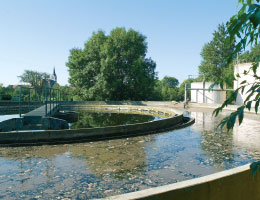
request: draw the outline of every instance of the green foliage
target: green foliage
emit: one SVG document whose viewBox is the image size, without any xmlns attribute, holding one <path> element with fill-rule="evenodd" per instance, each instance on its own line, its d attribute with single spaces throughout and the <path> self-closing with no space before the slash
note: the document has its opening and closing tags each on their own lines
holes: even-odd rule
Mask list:
<svg viewBox="0 0 260 200">
<path fill-rule="evenodd" d="M 101 127 L 112 126 L 123 125 L 139 123 L 150 121 L 151 121 L 155 118 L 153 116 L 143 115 L 130 114 L 116 113 L 112 113 L 92 112 L 94 113 L 88 112 L 80 112 L 78 121 L 72 124 L 71 129 L 87 128 Z"/>
<path fill-rule="evenodd" d="M 25 70 L 23 74 L 20 76 L 17 77 L 20 78 L 20 82 L 28 83 L 35 88 L 40 87 L 44 86 L 43 85 L 43 80 L 51 78 L 50 77 L 50 75 L 46 73 L 43 73 L 35 71 L 29 70 Z"/>
<path fill-rule="evenodd" d="M 46 83 L 46 80 L 50 78 L 50 75 L 46 73 L 39 72 L 30 70 L 25 70 L 23 74 L 20 76 L 17 77 L 21 80 L 19 81 L 22 82 L 27 83 L 34 88 L 35 88 L 36 93 L 35 96 L 39 101 L 44 95 L 44 87 Z M 23 92 L 23 93 L 26 92 L 28 93 L 30 91 L 25 89 Z"/>
<path fill-rule="evenodd" d="M 0 85 L 0 100 L 11 100 L 14 95 L 15 95 L 15 91 L 12 86 L 9 86 L 5 87 L 2 85 Z"/>
<path fill-rule="evenodd" d="M 1 96 L 1 100 L 11 100 L 12 98 L 13 97 L 9 94 L 5 94 Z"/>
<path fill-rule="evenodd" d="M 70 76 L 69 81 L 75 89 L 75 94 L 84 100 L 147 100 L 151 99 L 157 77 L 155 70 L 156 64 L 152 59 L 146 58 L 147 46 L 146 37 L 130 28 L 127 32 L 125 28 L 115 28 L 107 37 L 103 31 L 98 31 L 97 33 L 93 33 L 92 37 L 86 42 L 84 49 L 77 49 L 75 48 L 70 51 L 70 55 L 67 64 Z"/>
<path fill-rule="evenodd" d="M 189 78 L 191 79 L 184 80 L 182 84 L 180 85 L 178 93 L 178 99 L 179 97 L 178 101 L 184 101 L 185 87 L 185 83 L 186 85 L 186 87 L 189 88 L 191 87 L 191 83 L 193 82 L 200 81 L 202 80 L 199 78 L 193 79 L 195 78 Z M 188 89 L 186 94 L 187 96 L 186 98 L 190 100 L 191 98 L 191 91 L 189 90 Z"/>
<path fill-rule="evenodd" d="M 60 93 L 61 97 L 60 95 L 61 101 L 73 101 L 74 93 L 74 88 L 71 87 L 67 85 L 63 86 L 62 86 L 57 83 L 55 83 L 53 87 L 53 89 L 59 89 Z"/>
<path fill-rule="evenodd" d="M 179 84 L 178 78 L 177 80 L 175 77 L 173 77 L 166 76 L 162 79 L 161 83 L 162 81 L 162 85 L 163 87 L 172 88 L 176 88 Z"/>
<path fill-rule="evenodd" d="M 156 94 L 153 100 L 171 101 L 173 100 L 176 101 L 180 101 L 181 98 L 179 96 L 179 89 L 177 86 L 179 85 L 179 81 L 174 77 L 165 76 L 162 80 L 157 80 L 155 87 L 155 94 Z"/>
<path fill-rule="evenodd" d="M 259 0 L 254 1 L 244 0 L 238 0 L 241 7 L 237 14 L 233 16 L 227 24 L 228 30 L 231 40 L 238 38 L 239 40 L 235 47 L 235 49 L 226 60 L 227 64 L 243 49 L 249 44 L 253 45 L 257 43 L 259 39 L 260 21 L 260 9 Z M 259 55 L 257 55 L 258 49 L 257 45 L 251 52 L 247 52 L 241 57 L 247 61 L 253 61 L 252 67 L 247 71 L 243 71 L 244 75 L 246 75 L 251 71 L 253 71 L 253 75 L 255 79 L 255 83 L 248 83 L 247 80 L 243 81 L 241 85 L 221 106 L 214 111 L 214 114 L 217 115 L 225 107 L 231 102 L 236 100 L 237 95 L 240 91 L 242 93 L 246 92 L 247 96 L 242 106 L 225 118 L 224 118 L 220 124 L 221 127 L 227 125 L 228 130 L 233 128 L 237 117 L 240 125 L 243 121 L 244 111 L 246 109 L 250 110 L 253 102 L 255 103 L 255 111 L 257 114 L 259 105 L 260 97 L 260 77 L 256 73 L 257 69 L 259 65 Z M 245 91 L 247 86 L 249 89 Z M 250 58 L 248 57 L 253 56 Z M 236 76 L 239 77 L 239 75 Z"/>
<path fill-rule="evenodd" d="M 226 61 L 235 48 L 235 44 L 234 40 L 230 40 L 228 32 L 226 26 L 222 24 L 218 26 L 218 30 L 213 33 L 213 39 L 209 43 L 205 44 L 203 48 L 201 53 L 202 59 L 202 61 L 199 67 L 199 71 L 200 77 L 205 77 L 206 82 L 207 81 L 211 81 L 218 82 L 220 77 L 222 77 L 229 87 L 232 87 L 234 78 L 233 73 L 233 64 L 226 65 Z"/>
<path fill-rule="evenodd" d="M 257 60 L 260 54 L 260 44 L 255 45 L 254 47 L 252 47 L 250 51 L 247 51 L 243 53 L 243 54 L 239 56 L 239 59 L 241 63 L 256 62 L 257 62 Z"/>
</svg>

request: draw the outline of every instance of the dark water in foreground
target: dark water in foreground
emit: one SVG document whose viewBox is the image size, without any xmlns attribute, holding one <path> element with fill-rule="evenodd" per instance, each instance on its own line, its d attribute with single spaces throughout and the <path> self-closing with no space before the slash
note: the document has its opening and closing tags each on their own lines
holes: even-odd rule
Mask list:
<svg viewBox="0 0 260 200">
<path fill-rule="evenodd" d="M 221 119 L 215 119 L 211 118 L 211 113 L 205 113 L 197 112 L 192 114 L 196 119 L 196 123 L 192 126 L 184 129 L 151 135 L 138 137 L 96 142 L 74 144 L 31 147 L 0 148 L 0 199 L 61 199 L 65 198 L 72 199 L 85 199 L 98 198 L 140 190 L 194 178 L 210 174 L 242 165 L 260 159 L 260 122 L 253 119 L 245 118 L 244 124 L 240 127 L 235 127 L 234 131 L 229 133 L 216 131 L 217 122 Z"/>
</svg>

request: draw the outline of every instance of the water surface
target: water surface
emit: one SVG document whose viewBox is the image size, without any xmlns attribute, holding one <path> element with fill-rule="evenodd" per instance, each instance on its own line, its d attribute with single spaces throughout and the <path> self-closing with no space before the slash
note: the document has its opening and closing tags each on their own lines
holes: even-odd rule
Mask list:
<svg viewBox="0 0 260 200">
<path fill-rule="evenodd" d="M 199 177 L 246 164 L 256 160 L 260 160 L 260 121 L 246 117 L 241 127 L 236 126 L 233 132 L 222 132 L 216 129 L 217 124 L 221 118 L 212 118 L 211 113 L 194 112 L 190 114 L 196 118 L 196 122 L 193 126 L 183 129 L 150 135 L 137 137 L 95 142 L 73 144 L 31 147 L 0 148 L 0 198 L 7 199 L 59 199 L 63 198 L 82 199 L 98 198 L 135 191 Z"/>
<path fill-rule="evenodd" d="M 11 115 L 0 115 L 0 122 L 10 119 L 15 118 L 19 118 L 19 114 L 13 114 Z"/>
<path fill-rule="evenodd" d="M 113 112 L 115 113 L 95 112 L 79 112 L 79 117 L 77 122 L 69 124 L 71 129 L 86 128 L 102 127 L 111 126 L 124 125 L 140 123 L 152 121 L 162 119 L 162 117 L 148 115 L 144 115 L 127 113 L 121 113 Z"/>
</svg>

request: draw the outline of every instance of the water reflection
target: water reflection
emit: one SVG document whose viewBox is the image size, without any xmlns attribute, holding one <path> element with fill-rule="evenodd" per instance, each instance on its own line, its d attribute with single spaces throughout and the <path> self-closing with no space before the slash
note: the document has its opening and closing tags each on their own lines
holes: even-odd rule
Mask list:
<svg viewBox="0 0 260 200">
<path fill-rule="evenodd" d="M 60 198 L 77 199 L 83 199 L 100 198 L 144 189 L 163 185 L 206 175 L 245 164 L 260 159 L 260 121 L 246 116 L 244 123 L 241 127 L 236 126 L 233 132 L 220 131 L 216 129 L 219 121 L 223 115 L 213 119 L 210 112 L 191 112 L 190 115 L 196 118 L 196 122 L 193 126 L 178 130 L 151 135 L 113 140 L 85 143 L 28 147 L 0 148 L 0 199 L 56 199 Z M 95 125 L 96 122 L 91 121 L 96 117 L 85 117 L 90 119 L 90 124 Z M 119 116 L 116 120 L 120 120 Z"/>
<path fill-rule="evenodd" d="M 2 158 L 6 158 L 12 160 L 18 160 L 30 158 L 51 158 L 59 155 L 64 153 L 69 149 L 65 146 L 59 145 L 54 145 L 50 146 L 34 146 L 11 148 L 13 147 L 5 148 L 0 148 L 0 157 Z"/>
<path fill-rule="evenodd" d="M 0 122 L 10 119 L 15 118 L 19 118 L 19 114 L 13 114 L 11 115 L 0 115 Z"/>
<path fill-rule="evenodd" d="M 145 146 L 153 141 L 153 137 L 149 137 L 149 141 L 144 139 L 136 138 L 128 138 L 125 140 L 112 140 L 105 142 L 98 142 L 82 146 L 75 146 L 71 147 L 72 155 L 73 156 L 82 158 L 86 160 L 86 165 L 96 176 L 101 177 L 107 174 L 111 174 L 117 179 L 123 179 L 130 175 L 132 177 L 137 175 L 144 171 L 146 164 L 146 157 Z"/>
<path fill-rule="evenodd" d="M 123 125 L 132 124 L 146 122 L 161 119 L 160 117 L 151 116 L 147 115 L 132 114 L 118 113 L 114 113 L 94 112 L 80 112 L 79 115 L 79 120 L 76 122 L 71 124 L 70 129 L 85 128 L 101 127 L 110 126 Z"/>
<path fill-rule="evenodd" d="M 225 128 L 221 129 L 217 127 L 223 117 L 227 116 L 229 114 L 224 112 L 216 117 L 212 116 L 212 112 L 192 112 L 191 116 L 196 117 L 196 124 L 192 128 L 197 131 L 201 133 L 201 149 L 209 155 L 211 156 L 209 162 L 211 162 L 218 168 L 222 170 L 231 168 L 238 163 L 248 163 L 242 160 L 260 160 L 260 145 L 259 147 L 260 139 L 260 123 L 258 117 L 250 114 L 246 114 L 243 123 L 239 126 L 238 122 L 235 123 L 234 129 L 229 131 Z"/>
<path fill-rule="evenodd" d="M 219 117 L 213 117 L 211 112 L 200 112 L 195 113 L 192 113 L 192 116 L 196 118 L 196 125 L 192 128 L 195 130 L 201 133 L 201 149 L 209 155 L 210 155 L 210 160 L 206 161 L 209 162 L 213 162 L 213 163 L 217 168 L 221 169 L 225 169 L 227 167 L 225 166 L 226 162 L 232 162 L 232 161 L 234 157 L 233 146 L 233 135 L 232 131 L 227 132 L 227 131 L 224 127 L 222 131 L 221 129 L 217 127 L 223 117 L 223 114 L 218 116 Z"/>
</svg>

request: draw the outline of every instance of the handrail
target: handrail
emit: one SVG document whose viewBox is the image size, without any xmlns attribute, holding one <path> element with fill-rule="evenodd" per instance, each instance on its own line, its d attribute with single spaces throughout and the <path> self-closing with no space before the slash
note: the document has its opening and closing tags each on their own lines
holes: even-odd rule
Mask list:
<svg viewBox="0 0 260 200">
<path fill-rule="evenodd" d="M 29 91 L 28 102 L 28 107 L 30 111 L 31 96 L 31 90 L 35 90 L 36 92 L 36 88 L 29 87 L 19 86 L 20 89 L 19 94 L 19 116 L 20 118 L 22 113 L 21 109 L 22 97 L 22 91 L 23 89 L 27 89 Z"/>
<path fill-rule="evenodd" d="M 51 114 L 52 108 L 59 105 L 61 100 L 61 93 L 59 89 L 49 88 L 45 87 L 44 92 L 44 101 L 42 101 L 42 92 L 41 92 L 39 100 L 40 100 L 40 103 L 45 105 L 45 116 L 49 115 L 48 114 L 48 109 L 50 114 Z M 31 91 L 34 90 L 37 95 L 37 89 L 32 87 L 29 87 L 19 86 L 20 89 L 19 94 L 19 115 L 21 118 L 22 112 L 22 94 L 24 89 L 25 89 L 29 90 L 28 97 L 28 107 L 30 111 L 31 103 Z M 49 103 L 49 107 L 48 105 Z"/>
<path fill-rule="evenodd" d="M 59 89 L 49 88 L 45 88 L 45 116 L 49 115 L 48 114 L 48 103 L 49 105 L 49 112 L 51 115 L 52 108 L 53 108 L 59 105 L 61 100 L 61 94 Z M 48 100 L 49 98 L 49 102 Z"/>
</svg>

